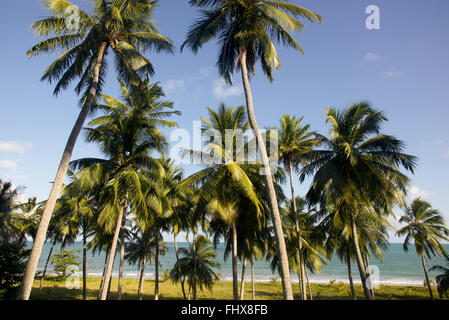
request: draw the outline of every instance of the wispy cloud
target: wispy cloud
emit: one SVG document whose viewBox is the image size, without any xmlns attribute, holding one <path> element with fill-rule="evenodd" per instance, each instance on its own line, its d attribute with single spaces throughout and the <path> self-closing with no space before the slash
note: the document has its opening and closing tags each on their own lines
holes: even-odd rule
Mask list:
<svg viewBox="0 0 449 320">
<path fill-rule="evenodd" d="M 383 73 L 385 77 L 390 78 L 400 78 L 402 76 L 402 72 L 397 71 L 393 69 L 390 69 L 388 70 Z"/>
<path fill-rule="evenodd" d="M 366 53 L 363 59 L 363 62 L 377 62 L 381 60 L 381 58 L 379 54 L 371 53 L 373 52 L 370 52 Z"/>
<path fill-rule="evenodd" d="M 227 98 L 233 96 L 239 96 L 243 94 L 243 90 L 241 87 L 235 86 L 228 87 L 223 79 L 217 79 L 213 81 L 213 92 L 216 98 L 220 99 L 225 98 Z"/>
<path fill-rule="evenodd" d="M 415 198 L 419 197 L 423 199 L 428 199 L 432 198 L 436 196 L 436 194 L 435 192 L 431 192 L 421 189 L 417 186 L 412 186 L 409 191 L 410 193 L 411 198 Z"/>
<path fill-rule="evenodd" d="M 16 171 L 18 167 L 17 163 L 11 160 L 0 160 L 0 169 L 2 169 L 6 170 L 10 172 L 14 172 Z"/>
<path fill-rule="evenodd" d="M 171 79 L 167 81 L 163 86 L 166 94 L 170 94 L 178 90 L 184 90 L 185 88 L 185 81 L 182 79 Z"/>
<path fill-rule="evenodd" d="M 436 145 L 441 144 L 447 141 L 445 140 L 447 139 L 434 139 L 436 140 L 424 141 L 419 142 L 419 145 Z"/>
<path fill-rule="evenodd" d="M 24 153 L 32 147 L 31 143 L 18 141 L 0 141 L 0 152 L 5 152 L 22 154 Z"/>
</svg>

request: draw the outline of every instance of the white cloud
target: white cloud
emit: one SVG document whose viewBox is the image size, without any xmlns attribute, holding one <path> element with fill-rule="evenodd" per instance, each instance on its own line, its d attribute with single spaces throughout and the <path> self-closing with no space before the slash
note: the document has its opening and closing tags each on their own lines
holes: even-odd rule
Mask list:
<svg viewBox="0 0 449 320">
<path fill-rule="evenodd" d="M 395 71 L 394 69 L 389 69 L 391 70 L 386 71 L 382 74 L 385 74 L 383 75 L 389 78 L 400 78 L 402 76 L 402 72 Z"/>
<path fill-rule="evenodd" d="M 432 198 L 436 196 L 436 194 L 435 192 L 431 192 L 424 190 L 421 189 L 417 186 L 412 186 L 409 191 L 409 195 L 410 195 L 412 199 L 419 197 L 423 199 L 428 199 Z"/>
<path fill-rule="evenodd" d="M 7 152 L 23 154 L 24 153 L 29 149 L 32 147 L 31 143 L 25 143 L 18 141 L 0 141 L 0 152 Z"/>
<path fill-rule="evenodd" d="M 380 61 L 380 55 L 373 53 L 370 52 L 366 53 L 363 59 L 364 62 L 376 62 Z"/>
<path fill-rule="evenodd" d="M 234 86 L 228 87 L 223 79 L 217 79 L 213 81 L 213 92 L 216 98 L 225 98 L 233 96 L 239 96 L 243 94 L 243 91 L 241 87 Z"/>
<path fill-rule="evenodd" d="M 202 77 L 207 77 L 213 72 L 215 68 L 211 66 L 203 68 L 201 68 L 199 72 Z"/>
<path fill-rule="evenodd" d="M 168 80 L 163 87 L 164 87 L 166 95 L 177 90 L 184 90 L 185 88 L 185 81 L 182 79 L 170 79 L 172 80 Z"/>
<path fill-rule="evenodd" d="M 5 169 L 5 170 L 13 172 L 16 171 L 18 166 L 17 163 L 11 160 L 1 160 L 0 163 L 0 169 Z"/>
</svg>

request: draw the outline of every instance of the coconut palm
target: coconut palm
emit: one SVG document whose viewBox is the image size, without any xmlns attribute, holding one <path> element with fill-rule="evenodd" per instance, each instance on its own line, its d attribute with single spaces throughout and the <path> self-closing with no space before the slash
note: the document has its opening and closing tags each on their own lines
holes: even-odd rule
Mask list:
<svg viewBox="0 0 449 320">
<path fill-rule="evenodd" d="M 88 141 L 98 143 L 102 151 L 109 159 L 100 159 L 88 158 L 75 161 L 71 164 L 73 168 L 82 168 L 81 185 L 85 187 L 102 186 L 102 206 L 98 219 L 100 224 L 108 231 L 114 230 L 114 238 L 110 249 L 109 260 L 101 299 L 106 299 L 110 276 L 118 238 L 124 222 L 127 210 L 131 207 L 139 222 L 147 222 L 152 219 L 151 211 L 160 211 L 161 209 L 154 196 L 147 202 L 148 194 L 155 191 L 154 186 L 142 172 L 142 169 L 150 169 L 155 166 L 156 160 L 150 156 L 150 152 L 162 150 L 165 143 L 165 139 L 158 129 L 159 126 L 175 126 L 176 123 L 165 119 L 180 112 L 170 110 L 172 103 L 161 100 L 163 93 L 158 85 L 149 86 L 145 81 L 129 90 L 122 84 L 123 102 L 106 95 L 102 96 L 107 104 L 97 106 L 106 113 L 89 123 L 90 127 L 86 129 Z"/>
<path fill-rule="evenodd" d="M 443 240 L 449 240 L 449 230 L 445 225 L 444 220 L 440 212 L 432 207 L 430 203 L 419 198 L 415 198 L 409 206 L 406 207 L 404 214 L 398 222 L 407 224 L 396 232 L 398 236 L 405 236 L 403 247 L 405 251 L 408 251 L 408 246 L 413 239 L 417 254 L 421 257 L 422 265 L 424 270 L 425 276 L 431 299 L 433 299 L 433 297 L 426 264 L 426 256 L 430 259 L 432 255 L 447 255 L 445 248 L 439 243 Z"/>
<path fill-rule="evenodd" d="M 6 243 L 13 240 L 18 231 L 17 227 L 14 220 L 17 215 L 13 211 L 19 204 L 19 190 L 13 186 L 12 182 L 6 181 L 2 181 L 0 178 L 0 241 Z"/>
<path fill-rule="evenodd" d="M 298 170 L 300 165 L 305 163 L 306 159 L 302 156 L 310 151 L 319 144 L 319 140 L 315 136 L 316 133 L 309 131 L 311 125 L 302 125 L 303 117 L 297 119 L 296 116 L 285 115 L 280 119 L 279 138 L 279 157 L 283 164 L 285 169 L 289 172 L 290 180 L 290 185 L 292 197 L 293 212 L 297 212 L 296 195 L 295 197 L 293 178 L 293 169 Z M 301 232 L 299 226 L 298 218 L 296 216 L 295 223 L 298 243 L 299 261 L 301 271 L 301 275 L 306 273 L 302 251 Z M 301 289 L 302 299 L 306 301 L 306 290 L 304 277 L 301 277 Z"/>
<path fill-rule="evenodd" d="M 85 90 L 81 102 L 82 108 L 69 137 L 61 159 L 53 185 L 48 199 L 27 266 L 21 291 L 19 295 L 19 299 L 28 299 L 30 294 L 34 276 L 46 235 L 47 228 L 65 177 L 75 143 L 85 121 L 95 102 L 96 98 L 100 93 L 105 80 L 107 65 L 106 56 L 110 48 L 113 53 L 115 68 L 120 78 L 127 83 L 138 81 L 142 77 L 147 77 L 154 74 L 154 69 L 149 60 L 141 54 L 150 49 L 161 51 L 172 52 L 172 46 L 169 39 L 159 34 L 156 27 L 151 18 L 156 1 L 152 0 L 133 1 L 125 0 L 98 0 L 92 1 L 92 14 L 80 9 L 67 0 L 43 0 L 42 4 L 50 13 L 49 17 L 34 22 L 31 27 L 37 34 L 46 39 L 32 47 L 28 52 L 29 57 L 47 53 L 62 51 L 62 55 L 49 66 L 42 77 L 42 81 L 57 82 L 54 91 L 55 96 L 63 89 L 67 88 L 75 79 L 80 79 L 76 88 L 78 94 Z"/>
<path fill-rule="evenodd" d="M 408 179 L 400 170 L 401 166 L 412 173 L 416 162 L 416 157 L 403 153 L 404 147 L 403 142 L 390 135 L 380 134 L 381 123 L 388 120 L 383 113 L 374 109 L 366 101 L 351 105 L 341 112 L 333 108 L 326 109 L 327 117 L 326 121 L 330 126 L 330 139 L 320 135 L 324 150 L 315 150 L 309 153 L 311 162 L 304 166 L 301 170 L 300 180 L 304 182 L 305 176 L 314 175 L 312 184 L 307 194 L 308 203 L 317 203 L 328 212 L 334 212 L 333 222 L 341 227 L 349 222 L 360 275 L 366 299 L 373 299 L 367 284 L 366 268 L 364 263 L 358 235 L 359 233 L 356 222 L 357 216 L 370 213 L 385 216 L 392 214 L 392 209 L 395 204 L 403 205 L 403 197 Z"/>
<path fill-rule="evenodd" d="M 445 256 L 447 263 L 448 267 L 438 266 L 434 266 L 429 269 L 429 271 L 434 271 L 443 272 L 435 277 L 437 288 L 440 298 L 445 294 L 447 298 L 448 297 L 449 285 L 449 256 Z"/>
<path fill-rule="evenodd" d="M 226 227 L 219 222 L 220 230 L 226 229 L 225 233 L 232 236 L 230 243 L 232 243 L 233 287 L 233 298 L 238 301 L 238 284 L 237 265 L 238 251 L 237 244 L 238 232 L 236 222 L 240 212 L 246 213 L 247 217 L 253 214 L 257 217 L 261 215 L 262 206 L 253 187 L 253 185 L 239 160 L 245 150 L 244 146 L 239 144 L 239 140 L 243 138 L 242 134 L 249 126 L 246 120 L 245 110 L 242 106 L 235 108 L 228 108 L 221 103 L 217 111 L 208 108 L 210 121 L 202 118 L 203 123 L 202 132 L 213 137 L 213 141 L 206 144 L 206 152 L 193 151 L 194 156 L 201 156 L 203 161 L 208 167 L 192 175 L 184 180 L 182 185 L 189 186 L 200 181 L 202 185 L 199 191 L 204 210 L 214 219 L 221 221 Z M 250 209 L 246 211 L 240 210 L 243 205 Z M 248 201 L 251 205 L 247 205 Z"/>
<path fill-rule="evenodd" d="M 302 48 L 289 32 L 300 31 L 304 25 L 297 20 L 301 17 L 311 22 L 321 22 L 320 16 L 299 6 L 282 1 L 254 0 L 189 0 L 190 4 L 202 9 L 200 18 L 192 24 L 188 32 L 187 37 L 181 48 L 189 46 L 195 54 L 207 42 L 218 37 L 220 46 L 217 64 L 218 71 L 227 83 L 232 83 L 231 78 L 235 70 L 241 70 L 249 121 L 257 139 L 270 200 L 270 204 L 277 242 L 282 262 L 281 275 L 285 299 L 293 299 L 291 288 L 288 262 L 275 191 L 268 158 L 263 138 L 259 130 L 255 115 L 251 90 L 248 76 L 248 72 L 254 73 L 256 61 L 260 60 L 262 70 L 269 80 L 273 81 L 273 69 L 277 70 L 280 66 L 280 61 L 272 39 L 276 39 L 285 45 L 302 52 Z"/>
<path fill-rule="evenodd" d="M 193 299 L 196 300 L 197 296 L 197 287 L 201 290 L 204 288 L 211 289 L 213 284 L 218 278 L 213 268 L 220 266 L 214 259 L 215 255 L 215 252 L 210 244 L 210 241 L 205 237 L 199 234 L 189 246 L 188 248 L 180 248 L 179 253 L 181 257 L 176 263 L 170 273 L 170 277 L 175 283 L 185 279 L 192 290 L 193 294 Z"/>
</svg>

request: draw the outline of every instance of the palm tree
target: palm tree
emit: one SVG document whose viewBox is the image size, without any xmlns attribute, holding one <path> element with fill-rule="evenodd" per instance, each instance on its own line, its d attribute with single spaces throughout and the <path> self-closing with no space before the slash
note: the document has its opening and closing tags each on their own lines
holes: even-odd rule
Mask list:
<svg viewBox="0 0 449 320">
<path fill-rule="evenodd" d="M 443 293 L 448 297 L 449 284 L 449 256 L 445 256 L 446 260 L 448 264 L 448 267 L 438 266 L 434 266 L 429 269 L 429 271 L 436 271 L 443 272 L 435 277 L 435 278 L 437 285 L 438 292 L 440 296 L 440 298 L 442 297 Z"/>
<path fill-rule="evenodd" d="M 431 204 L 419 198 L 415 198 L 409 206 L 406 207 L 404 215 L 400 218 L 399 222 L 407 224 L 396 232 L 398 236 L 405 236 L 404 244 L 403 247 L 405 251 L 408 251 L 408 246 L 413 238 L 416 251 L 421 258 L 427 284 L 431 300 L 433 296 L 426 266 L 426 256 L 430 259 L 432 255 L 440 254 L 447 255 L 445 248 L 440 243 L 441 240 L 449 240 L 449 230 L 445 225 L 442 215 L 438 210 L 432 208 Z"/>
<path fill-rule="evenodd" d="M 152 168 L 158 162 L 150 156 L 150 152 L 162 150 L 165 143 L 165 139 L 158 129 L 159 126 L 176 126 L 176 123 L 165 119 L 180 112 L 168 110 L 173 107 L 171 102 L 161 101 L 163 93 L 158 85 L 149 86 L 145 81 L 136 86 L 131 86 L 130 91 L 122 85 L 123 102 L 106 95 L 102 96 L 107 104 L 97 106 L 107 114 L 89 122 L 90 127 L 86 129 L 88 141 L 99 143 L 102 151 L 110 159 L 99 159 L 89 158 L 73 161 L 72 168 L 81 168 L 81 185 L 85 187 L 100 186 L 102 190 L 102 207 L 98 218 L 100 223 L 105 229 L 110 231 L 114 230 L 114 238 L 110 249 L 109 260 L 101 299 L 106 299 L 117 242 L 124 220 L 126 211 L 131 207 L 138 220 L 148 223 L 152 217 L 148 212 L 155 211 L 159 212 L 161 208 L 155 196 L 149 197 L 151 201 L 147 202 L 148 194 L 156 192 L 154 186 L 141 171 Z"/>
<path fill-rule="evenodd" d="M 170 277 L 175 283 L 185 279 L 189 285 L 193 292 L 193 299 L 196 300 L 197 296 L 197 287 L 202 291 L 203 287 L 211 289 L 214 281 L 219 280 L 213 269 L 214 267 L 218 267 L 220 265 L 214 260 L 215 252 L 210 244 L 210 242 L 205 236 L 200 235 L 195 238 L 193 243 L 189 245 L 188 249 L 184 248 L 179 248 L 179 253 L 181 257 L 176 263 L 170 273 Z"/>
<path fill-rule="evenodd" d="M 281 258 L 281 276 L 285 299 L 293 299 L 287 256 L 280 218 L 277 200 L 264 140 L 259 130 L 256 120 L 248 75 L 248 71 L 254 74 L 256 61 L 260 60 L 263 71 L 271 82 L 273 78 L 273 69 L 277 70 L 281 64 L 274 45 L 271 39 L 276 39 L 286 45 L 302 52 L 302 49 L 289 32 L 302 30 L 303 24 L 296 19 L 301 17 L 311 22 L 321 22 L 320 16 L 299 6 L 290 4 L 285 1 L 251 0 L 189 0 L 190 5 L 202 8 L 202 16 L 190 28 L 186 39 L 181 48 L 189 46 L 195 54 L 207 42 L 215 38 L 219 39 L 220 48 L 217 66 L 220 74 L 227 83 L 231 83 L 231 77 L 235 70 L 240 69 L 245 93 L 248 118 L 257 140 L 269 195 L 272 218 L 274 224 L 277 243 Z"/>
<path fill-rule="evenodd" d="M 297 212 L 297 207 L 293 181 L 293 168 L 298 170 L 300 164 L 305 164 L 304 154 L 308 153 L 313 150 L 313 148 L 319 144 L 319 140 L 315 136 L 316 132 L 309 132 L 310 125 L 302 125 L 303 118 L 296 119 L 296 116 L 285 115 L 280 119 L 279 142 L 279 157 L 283 164 L 285 169 L 289 172 L 290 180 L 290 185 L 292 197 L 293 212 Z M 301 232 L 299 226 L 298 217 L 296 217 L 295 222 L 298 246 L 300 270 L 301 268 L 301 275 L 306 273 L 302 251 L 303 244 L 301 240 Z M 301 287 L 302 299 L 306 301 L 306 290 L 304 277 L 301 277 Z"/>
<path fill-rule="evenodd" d="M 262 207 L 251 181 L 243 168 L 243 164 L 238 161 L 245 148 L 238 143 L 239 135 L 248 128 L 244 107 L 228 108 L 221 103 L 217 111 L 208 108 L 210 121 L 202 118 L 203 123 L 202 132 L 208 132 L 214 137 L 213 141 L 206 145 L 206 152 L 191 152 L 197 156 L 202 156 L 204 162 L 210 166 L 185 179 L 181 185 L 189 186 L 195 183 L 203 182 L 199 192 L 204 209 L 213 219 L 221 221 L 226 227 L 219 222 L 220 229 L 225 228 L 228 232 L 224 232 L 228 235 L 232 235 L 230 242 L 232 246 L 233 284 L 233 298 L 238 301 L 238 283 L 237 266 L 238 250 L 237 246 L 238 230 L 237 222 L 239 213 L 244 212 L 247 218 L 251 215 L 260 216 Z M 247 212 L 239 209 L 246 204 Z M 228 137 L 232 138 L 229 144 Z M 209 153 L 213 154 L 212 158 Z"/>
<path fill-rule="evenodd" d="M 50 33 L 55 35 L 35 45 L 28 52 L 29 57 L 38 55 L 42 53 L 51 53 L 62 50 L 63 54 L 50 65 L 42 77 L 42 81 L 57 82 L 54 91 L 55 96 L 63 89 L 67 88 L 75 79 L 79 78 L 79 82 L 76 88 L 78 94 L 85 90 L 81 103 L 82 108 L 69 137 L 61 159 L 53 185 L 48 199 L 27 266 L 19 298 L 25 300 L 29 298 L 36 269 L 45 239 L 47 228 L 63 183 L 69 164 L 73 149 L 79 134 L 88 115 L 95 103 L 96 98 L 100 93 L 105 80 L 107 65 L 105 57 L 109 49 L 113 50 L 115 67 L 120 78 L 127 83 L 138 81 L 142 77 L 146 77 L 154 74 L 154 69 L 149 60 L 141 54 L 149 49 L 171 52 L 172 46 L 169 39 L 159 34 L 156 27 L 151 18 L 156 1 L 152 0 L 135 1 L 123 0 L 95 0 L 91 3 L 94 11 L 90 14 L 76 7 L 70 2 L 66 0 L 43 0 L 42 4 L 50 13 L 50 17 L 36 21 L 31 27 L 42 37 L 47 37 Z M 69 23 L 73 17 L 70 16 L 71 9 L 76 8 L 79 25 L 75 28 Z"/>
<path fill-rule="evenodd" d="M 330 138 L 319 136 L 326 149 L 313 151 L 308 154 L 310 162 L 301 169 L 300 181 L 304 181 L 305 177 L 314 174 L 312 185 L 307 194 L 308 203 L 317 203 L 328 212 L 333 213 L 334 224 L 342 226 L 349 222 L 360 275 L 366 299 L 372 299 L 371 293 L 366 282 L 367 278 L 365 265 L 359 239 L 359 231 L 356 223 L 358 215 L 373 213 L 383 217 L 392 213 L 392 207 L 396 204 L 402 205 L 408 179 L 400 170 L 400 166 L 412 172 L 416 162 L 416 157 L 403 153 L 404 146 L 403 142 L 390 135 L 380 134 L 380 124 L 387 120 L 383 113 L 374 109 L 366 101 L 351 105 L 343 111 L 339 111 L 333 108 L 327 109 L 327 118 L 326 122 L 330 124 Z"/>
<path fill-rule="evenodd" d="M 13 186 L 12 182 L 6 181 L 2 181 L 0 178 L 0 241 L 6 243 L 12 241 L 15 237 L 19 230 L 18 230 L 14 220 L 16 214 L 12 212 L 19 204 L 19 190 Z"/>
</svg>

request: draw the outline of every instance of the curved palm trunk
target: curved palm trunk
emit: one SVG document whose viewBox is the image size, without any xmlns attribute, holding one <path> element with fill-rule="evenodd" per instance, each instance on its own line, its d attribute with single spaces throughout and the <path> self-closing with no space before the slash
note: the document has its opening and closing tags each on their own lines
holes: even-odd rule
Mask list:
<svg viewBox="0 0 449 320">
<path fill-rule="evenodd" d="M 108 264 L 105 277 L 105 281 L 100 298 L 102 300 L 106 300 L 109 286 L 110 286 L 110 280 L 111 282 L 113 264 L 115 256 L 118 239 L 119 236 L 122 223 L 123 216 L 124 210 L 124 206 L 121 206 L 119 214 L 117 221 L 116 228 L 114 234 L 113 240 L 111 245 Z"/>
<path fill-rule="evenodd" d="M 143 285 L 144 275 L 146 264 L 146 257 L 144 257 L 141 266 L 141 272 L 139 281 L 138 292 L 138 299 L 141 300 L 142 300 L 143 294 Z"/>
<path fill-rule="evenodd" d="M 351 220 L 352 230 L 353 236 L 353 240 L 355 248 L 358 267 L 364 292 L 365 298 L 368 300 L 372 300 L 371 292 L 367 285 L 367 278 L 365 266 L 363 260 L 363 259 L 358 241 L 357 229 L 355 221 L 355 219 L 352 215 Z"/>
<path fill-rule="evenodd" d="M 238 300 L 238 280 L 237 259 L 237 235 L 236 226 L 234 222 L 232 225 L 232 265 L 233 285 L 233 300 Z"/>
<path fill-rule="evenodd" d="M 240 63 L 242 78 L 246 100 L 247 111 L 250 124 L 257 139 L 260 154 L 264 170 L 272 217 L 277 245 L 278 254 L 280 262 L 280 274 L 282 281 L 284 299 L 289 300 L 293 300 L 288 259 L 282 227 L 281 223 L 279 210 L 275 191 L 265 144 L 262 136 L 259 130 L 254 111 L 252 96 L 248 75 L 246 59 L 246 51 L 240 52 Z"/>
<path fill-rule="evenodd" d="M 305 268 L 303 256 L 303 245 L 301 239 L 301 235 L 299 225 L 297 208 L 293 182 L 292 162 L 289 159 L 289 169 L 290 183 L 292 198 L 293 208 L 295 215 L 295 222 L 296 232 L 298 244 L 299 262 L 301 271 L 301 275 L 306 275 L 305 274 Z M 300 277 L 301 297 L 302 300 L 307 300 L 305 280 L 303 276 Z"/>
<path fill-rule="evenodd" d="M 346 261 L 348 272 L 348 276 L 351 290 L 352 298 L 353 300 L 357 300 L 357 297 L 355 291 L 352 274 L 351 265 L 350 259 L 349 252 L 347 252 L 346 257 Z"/>
<path fill-rule="evenodd" d="M 159 298 L 159 234 L 157 234 L 156 239 L 156 246 L 155 265 L 155 285 L 154 300 L 158 300 Z"/>
<path fill-rule="evenodd" d="M 100 283 L 99 290 L 98 292 L 97 299 L 100 299 L 103 286 L 104 286 L 105 279 L 105 275 L 107 267 L 108 260 L 109 254 L 109 252 L 106 252 L 104 264 L 104 266 Z"/>
<path fill-rule="evenodd" d="M 176 260 L 178 263 L 179 259 L 178 248 L 177 246 L 176 233 L 174 233 L 174 242 L 175 250 Z M 179 282 L 181 282 L 181 286 L 184 299 L 185 300 L 186 300 L 186 296 L 184 284 L 184 279 L 183 279 Z M 180 274 L 181 272 L 181 270 L 179 265 L 178 264 L 178 270 Z"/>
<path fill-rule="evenodd" d="M 240 290 L 240 300 L 243 300 L 244 298 L 244 293 L 245 275 L 247 259 L 245 258 L 243 258 L 242 267 L 241 281 Z"/>
<path fill-rule="evenodd" d="M 432 291 L 427 269 L 424 255 L 420 257 L 422 258 L 422 263 L 424 271 L 427 284 L 430 296 L 430 297 L 433 301 L 434 299 Z"/>
<path fill-rule="evenodd" d="M 99 79 L 100 69 L 107 46 L 107 42 L 103 42 L 100 46 L 96 63 L 94 68 L 93 79 L 87 98 L 75 123 L 68 140 L 59 165 L 56 176 L 54 181 L 46 204 L 39 225 L 27 264 L 22 283 L 18 296 L 18 300 L 28 300 L 30 295 L 37 267 L 45 240 L 49 223 L 57 200 L 59 196 L 77 138 L 81 130 L 93 103 L 97 92 L 97 88 Z"/>
<path fill-rule="evenodd" d="M 86 217 L 83 217 L 83 300 L 86 300 L 87 296 L 87 224 Z"/>
<path fill-rule="evenodd" d="M 118 288 L 118 292 L 117 299 L 120 300 L 122 299 L 122 288 L 123 268 L 124 262 L 125 242 L 125 235 L 124 230 L 125 220 L 125 216 L 124 214 L 121 228 L 120 243 L 120 262 L 119 269 Z"/>
<path fill-rule="evenodd" d="M 48 255 L 45 266 L 43 272 L 40 282 L 39 295 L 42 289 L 44 280 L 46 273 L 47 268 L 52 254 L 52 252 L 56 244 L 56 240 L 54 240 L 51 248 Z"/>
<path fill-rule="evenodd" d="M 255 261 L 251 260 L 251 273 L 252 289 L 252 300 L 255 300 L 255 277 L 254 262 Z"/>
</svg>

